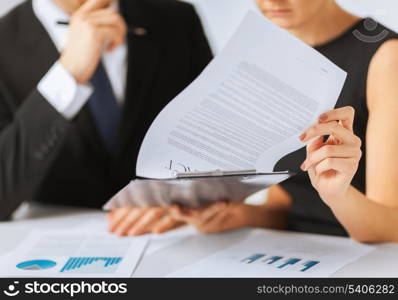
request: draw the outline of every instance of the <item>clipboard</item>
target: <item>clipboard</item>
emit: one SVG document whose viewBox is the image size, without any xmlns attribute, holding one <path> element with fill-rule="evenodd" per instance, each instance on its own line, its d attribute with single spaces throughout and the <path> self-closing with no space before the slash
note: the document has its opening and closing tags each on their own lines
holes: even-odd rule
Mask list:
<svg viewBox="0 0 398 300">
<path fill-rule="evenodd" d="M 167 206 L 173 204 L 178 204 L 190 207 L 199 207 L 206 204 L 227 200 L 233 202 L 243 201 L 243 199 L 257 192 L 287 179 L 295 174 L 289 171 L 275 172 L 258 172 L 255 170 L 249 170 L 227 171 L 216 170 L 205 172 L 176 173 L 174 177 L 161 179 L 147 178 L 142 177 L 132 181 L 109 201 L 105 204 L 104 209 L 109 210 L 126 206 Z"/>
<path fill-rule="evenodd" d="M 175 177 L 164 179 L 155 179 L 158 180 L 181 180 L 192 179 L 190 180 L 199 179 L 225 178 L 232 177 L 244 177 L 263 176 L 286 175 L 294 175 L 294 173 L 290 171 L 265 172 L 257 172 L 257 170 L 236 170 L 230 171 L 214 170 L 216 171 L 198 172 L 193 172 L 175 173 Z M 156 178 L 138 177 L 138 179 L 145 180 L 153 180 Z"/>
<path fill-rule="evenodd" d="M 289 171 L 284 171 L 272 172 L 264 173 L 258 172 L 255 170 L 231 171 L 227 171 L 216 170 L 216 171 L 208 172 L 204 172 L 182 173 L 177 173 L 176 177 L 178 178 L 176 179 L 197 179 L 212 178 L 235 177 L 244 177 L 263 176 L 286 175 L 293 175 L 293 173 Z"/>
</svg>

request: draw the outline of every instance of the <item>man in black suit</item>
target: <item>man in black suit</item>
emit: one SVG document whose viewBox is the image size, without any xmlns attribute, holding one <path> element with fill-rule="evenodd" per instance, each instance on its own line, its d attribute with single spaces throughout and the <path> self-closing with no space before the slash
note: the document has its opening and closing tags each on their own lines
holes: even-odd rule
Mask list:
<svg viewBox="0 0 398 300">
<path fill-rule="evenodd" d="M 211 60 L 211 53 L 198 17 L 191 5 L 174 0 L 119 0 L 115 9 L 113 0 L 28 0 L 0 20 L 1 53 L 0 58 L 0 219 L 7 219 L 23 201 L 32 200 L 50 203 L 92 207 L 100 207 L 113 195 L 135 177 L 135 163 L 141 143 L 151 123 L 162 108 L 192 81 Z M 67 18 L 57 20 L 53 16 Z"/>
</svg>

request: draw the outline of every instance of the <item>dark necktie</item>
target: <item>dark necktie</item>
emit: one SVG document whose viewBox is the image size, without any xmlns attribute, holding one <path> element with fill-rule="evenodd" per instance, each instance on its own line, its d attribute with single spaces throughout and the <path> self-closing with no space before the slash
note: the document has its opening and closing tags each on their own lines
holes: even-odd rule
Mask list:
<svg viewBox="0 0 398 300">
<path fill-rule="evenodd" d="M 114 154 L 116 147 L 117 134 L 121 113 L 108 76 L 101 61 L 96 71 L 90 81 L 94 88 L 94 92 L 88 100 L 88 104 L 99 134 L 104 145 L 108 150 L 110 154 Z"/>
</svg>

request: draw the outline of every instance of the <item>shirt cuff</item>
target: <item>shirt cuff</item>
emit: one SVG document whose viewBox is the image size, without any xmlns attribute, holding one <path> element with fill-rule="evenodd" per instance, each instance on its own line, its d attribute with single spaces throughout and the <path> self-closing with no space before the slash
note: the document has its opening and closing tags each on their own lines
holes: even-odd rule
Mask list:
<svg viewBox="0 0 398 300">
<path fill-rule="evenodd" d="M 38 90 L 47 101 L 60 113 L 67 119 L 70 120 L 74 118 L 85 104 L 93 92 L 93 88 L 91 86 L 87 85 L 78 84 L 71 74 L 57 61 L 38 84 Z"/>
</svg>

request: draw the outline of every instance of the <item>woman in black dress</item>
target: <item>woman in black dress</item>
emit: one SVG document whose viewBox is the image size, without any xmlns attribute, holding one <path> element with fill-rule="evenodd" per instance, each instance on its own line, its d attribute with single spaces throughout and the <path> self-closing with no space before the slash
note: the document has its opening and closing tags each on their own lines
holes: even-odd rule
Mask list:
<svg viewBox="0 0 398 300">
<path fill-rule="evenodd" d="M 319 123 L 304 133 L 304 141 L 319 137 L 306 149 L 302 149 L 282 159 L 277 166 L 278 170 L 290 169 L 294 166 L 303 169 L 298 175 L 270 189 L 268 202 L 262 207 L 249 206 L 242 204 L 230 204 L 220 203 L 196 212 L 186 211 L 178 214 L 202 231 L 209 232 L 217 232 L 246 226 L 286 228 L 290 230 L 338 235 L 349 235 L 358 241 L 371 242 L 398 241 L 398 146 L 398 35 L 371 19 L 364 20 L 352 15 L 340 8 L 334 0 L 257 0 L 257 4 L 266 17 L 279 26 L 286 29 L 316 49 L 348 73 L 347 80 L 335 110 L 320 118 Z M 323 137 L 332 134 L 328 141 L 324 144 Z"/>
<path fill-rule="evenodd" d="M 363 20 L 345 11 L 333 0 L 257 0 L 257 4 L 264 15 L 277 25 L 285 29 L 316 49 L 348 73 L 348 78 L 335 109 L 319 117 L 319 122 L 302 134 L 303 142 L 316 138 L 306 149 L 302 149 L 285 157 L 277 164 L 276 170 L 297 169 L 299 174 L 269 190 L 267 203 L 262 206 L 252 206 L 243 204 L 219 203 L 197 210 L 173 208 L 171 218 L 166 209 L 156 215 L 152 210 L 152 218 L 146 213 L 133 208 L 114 213 L 111 222 L 114 228 L 124 226 L 125 231 L 138 223 L 141 230 L 134 232 L 163 231 L 173 226 L 180 221 L 190 223 L 202 232 L 215 233 L 247 226 L 285 229 L 297 231 L 349 236 L 358 241 L 373 242 L 398 241 L 398 156 L 395 152 L 398 147 L 398 35 L 371 19 Z M 123 223 L 124 217 L 135 213 L 137 222 Z M 159 230 L 159 221 L 163 227 Z M 141 219 L 146 214 L 144 223 Z"/>
</svg>

